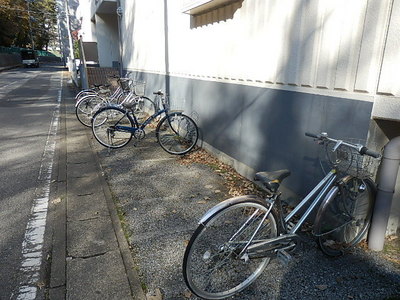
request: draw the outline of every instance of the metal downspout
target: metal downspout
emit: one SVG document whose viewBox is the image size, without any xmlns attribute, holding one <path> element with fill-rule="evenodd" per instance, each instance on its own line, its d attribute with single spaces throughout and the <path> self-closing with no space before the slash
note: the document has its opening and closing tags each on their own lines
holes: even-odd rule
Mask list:
<svg viewBox="0 0 400 300">
<path fill-rule="evenodd" d="M 120 0 L 117 0 L 117 7 L 116 14 L 117 12 L 118 33 L 119 53 L 119 74 L 122 78 L 123 74 L 123 45 L 121 27 L 123 12 Z"/>
<path fill-rule="evenodd" d="M 370 250 L 379 251 L 383 250 L 384 240 L 390 214 L 391 207 L 400 161 L 400 136 L 393 139 L 385 146 L 379 174 L 378 185 L 378 189 L 372 218 L 372 222 L 368 238 L 368 246 Z"/>
</svg>

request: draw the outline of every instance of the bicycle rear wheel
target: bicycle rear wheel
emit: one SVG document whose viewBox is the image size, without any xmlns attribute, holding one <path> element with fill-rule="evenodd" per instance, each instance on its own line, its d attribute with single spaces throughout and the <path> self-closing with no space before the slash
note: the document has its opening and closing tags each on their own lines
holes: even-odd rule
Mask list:
<svg viewBox="0 0 400 300">
<path fill-rule="evenodd" d="M 336 186 L 332 188 L 331 192 L 321 205 L 317 213 L 314 227 L 314 231 L 318 238 L 318 242 L 319 246 L 324 253 L 330 256 L 338 256 L 357 244 L 365 237 L 369 227 L 373 209 L 375 196 L 375 186 L 371 180 L 363 180 L 349 176 L 344 179 L 344 183 L 340 186 Z"/>
<path fill-rule="evenodd" d="M 189 117 L 181 113 L 170 113 L 161 120 L 157 126 L 156 131 L 156 136 L 159 143 L 162 148 L 167 152 L 171 154 L 180 155 L 184 154 L 188 152 L 193 149 L 197 142 L 198 138 L 198 128 L 195 122 Z"/>
<path fill-rule="evenodd" d="M 255 236 L 253 242 L 263 239 L 275 237 L 278 235 L 277 219 L 272 212 L 262 221 L 268 209 L 261 201 L 247 199 L 240 202 L 224 208 L 213 215 L 200 225 L 192 236 L 185 252 L 183 264 L 183 273 L 186 284 L 193 293 L 200 297 L 208 299 L 221 299 L 231 296 L 247 287 L 260 275 L 270 261 L 269 257 L 259 258 L 249 258 L 240 254 L 259 224 L 261 224 L 261 228 Z"/>
<path fill-rule="evenodd" d="M 136 128 L 135 124 L 133 120 L 126 111 L 120 108 L 116 107 L 107 107 L 100 110 L 94 115 L 92 125 L 92 129 L 94 136 L 99 143 L 106 147 L 113 148 L 120 148 L 124 146 L 129 143 L 132 138 L 132 132 L 127 130 L 130 128 Z M 128 129 L 121 129 L 116 127 L 118 126 L 124 126 Z"/>
<path fill-rule="evenodd" d="M 108 102 L 104 99 L 96 95 L 88 95 L 83 97 L 82 97 L 76 105 L 75 110 L 76 115 L 81 124 L 85 125 L 83 126 L 91 127 L 91 123 L 93 114 L 100 108 Z"/>
</svg>

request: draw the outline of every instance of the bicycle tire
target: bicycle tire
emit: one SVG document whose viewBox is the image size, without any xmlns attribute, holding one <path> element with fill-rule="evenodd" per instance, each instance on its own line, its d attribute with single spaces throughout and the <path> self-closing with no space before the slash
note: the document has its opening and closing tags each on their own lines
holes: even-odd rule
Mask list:
<svg viewBox="0 0 400 300">
<path fill-rule="evenodd" d="M 341 187 L 337 185 L 332 188 L 331 191 L 321 205 L 317 213 L 314 228 L 315 233 L 318 237 L 318 244 L 321 250 L 329 256 L 340 256 L 364 239 L 369 228 L 373 210 L 376 189 L 374 183 L 369 179 L 360 179 L 355 177 L 347 176 Z"/>
<path fill-rule="evenodd" d="M 160 120 L 157 126 L 156 131 L 156 137 L 158 142 L 163 149 L 167 152 L 171 154 L 178 155 L 182 155 L 187 153 L 192 150 L 195 146 L 197 142 L 198 138 L 198 128 L 195 122 L 189 117 L 181 113 L 170 113 Z"/>
<path fill-rule="evenodd" d="M 262 272 L 270 261 L 270 257 L 258 258 L 251 258 L 246 261 L 238 256 L 259 223 L 261 217 L 267 212 L 268 208 L 259 200 L 253 200 L 248 198 L 224 208 L 212 215 L 204 222 L 200 224 L 192 236 L 185 251 L 183 263 L 183 274 L 185 282 L 191 291 L 199 297 L 207 299 L 221 299 L 229 297 L 241 291 L 251 284 Z M 275 214 L 272 210 L 267 217 L 253 241 L 261 239 L 276 237 L 279 233 L 278 222 Z M 238 235 L 234 237 L 239 228 L 244 228 Z M 247 218 L 250 222 L 245 224 Z M 250 216 L 254 216 L 253 221 Z"/>
<path fill-rule="evenodd" d="M 101 144 L 106 147 L 111 148 L 120 148 L 128 144 L 132 138 L 132 132 L 128 131 L 118 130 L 114 129 L 116 125 L 131 127 L 135 128 L 135 122 L 131 117 L 124 109 L 116 107 L 106 107 L 99 110 L 93 117 L 92 127 L 92 131 L 96 140 Z"/>
<path fill-rule="evenodd" d="M 97 95 L 88 95 L 83 97 L 77 102 L 77 103 L 75 107 L 75 113 L 77 118 L 81 124 L 87 127 L 91 127 L 92 118 L 95 112 L 100 108 L 107 103 L 107 101 Z"/>
</svg>

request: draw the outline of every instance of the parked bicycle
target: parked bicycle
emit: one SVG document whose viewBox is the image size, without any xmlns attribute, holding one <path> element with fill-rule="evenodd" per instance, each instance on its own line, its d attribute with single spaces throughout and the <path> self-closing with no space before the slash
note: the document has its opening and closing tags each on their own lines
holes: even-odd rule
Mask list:
<svg viewBox="0 0 400 300">
<path fill-rule="evenodd" d="M 153 93 L 161 100 L 162 108 L 151 115 L 142 122 L 138 118 L 135 109 L 137 107 L 134 96 L 130 101 L 124 101 L 121 106 L 110 105 L 101 109 L 93 115 L 92 130 L 97 141 L 105 147 L 114 148 L 120 148 L 128 144 L 131 140 L 132 136 L 137 140 L 142 140 L 146 137 L 145 129 L 149 124 L 160 116 L 165 115 L 159 121 L 155 130 L 155 134 L 158 142 L 165 151 L 171 154 L 181 155 L 186 153 L 193 149 L 197 142 L 198 138 L 198 128 L 195 122 L 181 111 L 171 111 L 168 106 L 166 98 L 162 92 Z M 144 102 L 141 111 L 146 113 L 148 108 Z"/>
<path fill-rule="evenodd" d="M 242 196 L 225 200 L 211 209 L 200 219 L 198 227 L 192 236 L 185 251 L 183 263 L 183 274 L 186 284 L 193 293 L 202 298 L 209 299 L 223 299 L 241 291 L 251 284 L 264 270 L 272 258 L 277 258 L 285 264 L 291 260 L 291 253 L 299 243 L 298 231 L 312 212 L 318 208 L 313 228 L 319 246 L 324 253 L 331 256 L 339 256 L 361 241 L 365 236 L 368 230 L 374 203 L 375 186 L 368 173 L 370 163 L 381 155 L 361 145 L 330 138 L 326 133 L 316 134 L 305 133 L 324 147 L 327 158 L 332 165 L 332 169 L 292 211 L 286 212 L 282 203 L 279 188 L 282 181 L 290 175 L 290 170 L 282 170 L 271 172 L 258 172 L 254 179 L 259 181 L 269 195 L 264 199 L 254 196 Z M 305 209 L 304 214 L 299 213 Z"/>
<path fill-rule="evenodd" d="M 75 103 L 76 103 L 82 98 L 85 96 L 90 95 L 96 95 L 98 94 L 105 95 L 109 96 L 109 93 L 112 91 L 109 89 L 110 85 L 108 84 L 94 84 L 92 88 L 84 89 L 80 90 L 75 96 Z"/>
<path fill-rule="evenodd" d="M 98 95 L 102 97 L 113 97 L 113 94 L 120 94 L 121 90 L 121 85 L 119 84 L 120 76 L 116 75 L 108 75 L 107 78 L 108 83 L 106 84 L 93 84 L 91 88 L 85 89 L 80 90 L 76 95 L 75 98 L 75 104 L 79 101 L 84 97 L 90 95 Z M 116 86 L 115 90 L 111 87 L 115 87 Z M 111 91 L 114 90 L 114 92 Z"/>
<path fill-rule="evenodd" d="M 121 104 L 126 100 L 131 102 L 134 98 L 136 105 L 135 110 L 139 113 L 145 102 L 148 107 L 148 112 L 151 114 L 155 112 L 155 106 L 152 101 L 148 97 L 144 96 L 144 92 L 145 82 L 134 82 L 128 78 L 112 77 L 118 81 L 118 88 L 110 95 L 106 96 L 97 92 L 89 91 L 84 92 L 78 101 L 75 106 L 75 110 L 77 118 L 84 126 L 91 127 L 92 116 L 102 107 L 112 104 Z M 151 106 L 154 108 L 150 111 Z"/>
</svg>

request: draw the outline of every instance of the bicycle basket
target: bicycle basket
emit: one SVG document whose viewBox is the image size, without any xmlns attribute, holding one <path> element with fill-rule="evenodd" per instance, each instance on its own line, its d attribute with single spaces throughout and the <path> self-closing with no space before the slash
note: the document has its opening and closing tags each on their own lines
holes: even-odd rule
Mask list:
<svg viewBox="0 0 400 300">
<path fill-rule="evenodd" d="M 324 153 L 325 159 L 330 166 L 335 168 L 342 173 L 351 175 L 360 178 L 374 177 L 377 171 L 379 164 L 380 160 L 366 155 L 361 155 L 357 150 L 350 147 L 346 145 L 342 144 L 338 146 L 335 142 L 329 141 L 324 144 Z M 365 145 L 365 141 L 362 141 L 353 139 L 349 139 L 345 141 L 352 144 Z"/>
<path fill-rule="evenodd" d="M 119 81 L 120 87 L 125 91 L 129 91 L 130 89 L 131 80 L 128 78 L 120 78 Z"/>
<path fill-rule="evenodd" d="M 139 96 L 143 96 L 145 95 L 145 91 L 146 83 L 143 81 L 135 81 L 133 85 L 134 93 Z"/>
</svg>

